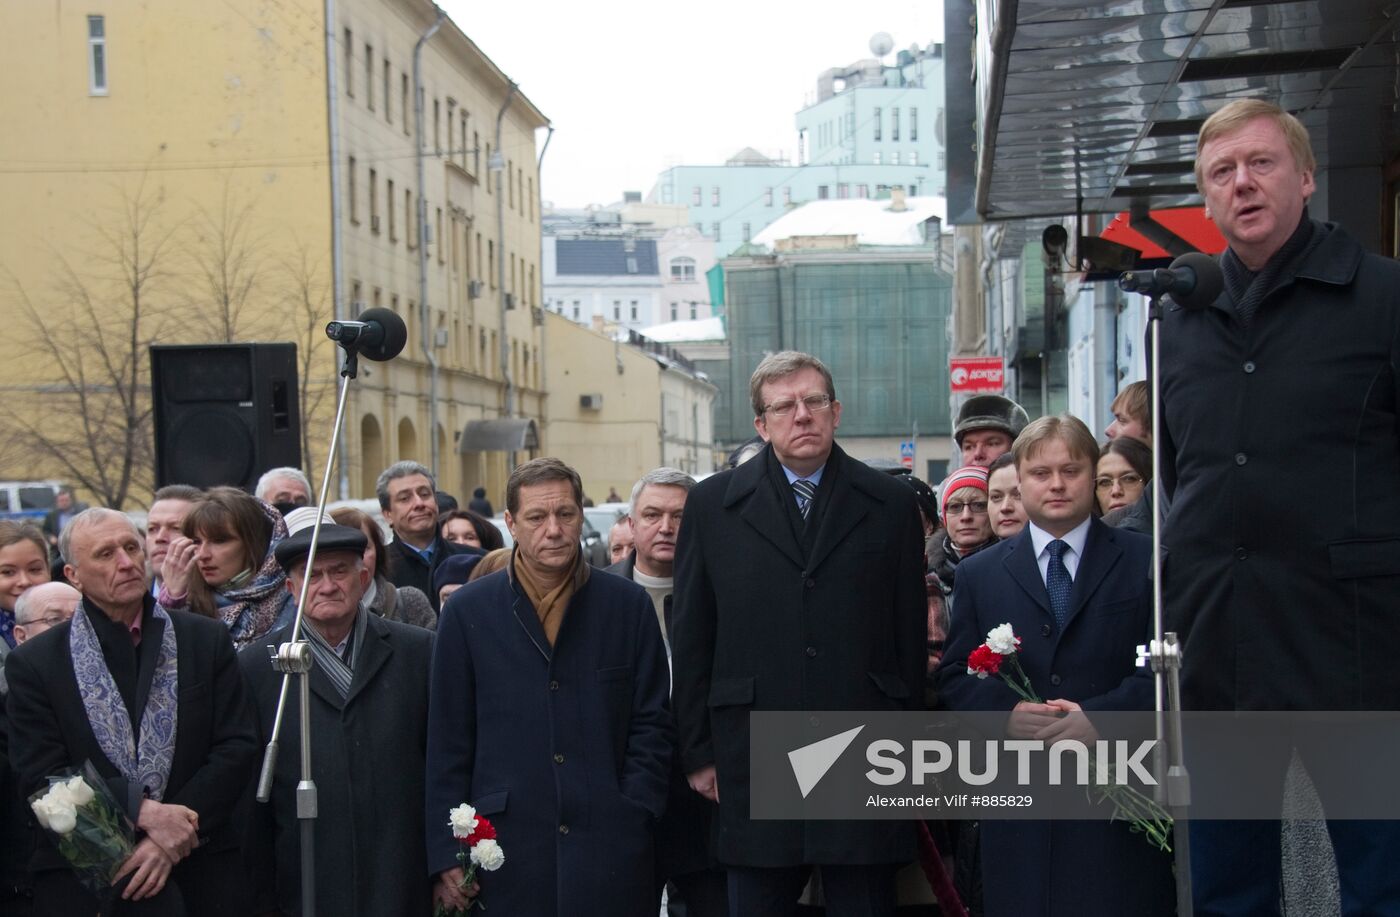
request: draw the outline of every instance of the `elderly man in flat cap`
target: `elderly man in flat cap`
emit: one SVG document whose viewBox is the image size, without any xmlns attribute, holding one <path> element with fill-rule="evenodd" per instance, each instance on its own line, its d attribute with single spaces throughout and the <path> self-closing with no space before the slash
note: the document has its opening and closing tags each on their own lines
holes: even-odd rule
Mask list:
<svg viewBox="0 0 1400 917">
<path fill-rule="evenodd" d="M 424 794 L 428 682 L 433 633 L 369 613 L 362 600 L 371 576 L 363 561 L 367 538 L 359 529 L 338 525 L 325 515 L 314 562 L 308 571 L 307 561 L 317 509 L 304 507 L 287 516 L 291 535 L 276 547 L 277 560 L 287 572 L 287 588 L 298 598 L 304 581 L 309 579 L 302 631 L 313 652 L 310 719 L 313 776 L 318 793 L 314 864 L 301 863 L 295 793 L 301 770 L 295 738 L 301 730 L 297 703 L 287 705 L 283 726 L 284 751 L 278 761 L 270 803 L 254 805 L 247 833 L 248 858 L 256 879 L 260 913 L 300 914 L 301 876 L 314 867 L 318 913 L 347 917 L 429 913 L 431 890 L 425 855 Z M 273 670 L 268 649 L 291 639 L 289 626 L 244 649 L 239 659 L 251 690 L 262 740 L 267 740 L 276 711 L 281 675 Z"/>
</svg>

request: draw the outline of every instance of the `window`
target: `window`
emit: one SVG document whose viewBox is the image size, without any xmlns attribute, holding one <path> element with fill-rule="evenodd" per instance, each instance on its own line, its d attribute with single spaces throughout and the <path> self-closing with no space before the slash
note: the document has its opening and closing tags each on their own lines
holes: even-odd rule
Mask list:
<svg viewBox="0 0 1400 917">
<path fill-rule="evenodd" d="M 410 251 L 416 249 L 415 238 L 419 231 L 413 211 L 412 194 L 411 190 L 404 189 L 404 218 L 406 246 Z"/>
<path fill-rule="evenodd" d="M 698 316 L 698 311 L 697 304 L 693 300 L 690 304 L 689 315 L 690 320 L 696 320 Z"/>
<path fill-rule="evenodd" d="M 479 173 L 480 159 L 480 144 L 478 132 L 473 131 L 472 138 L 472 165 L 471 169 L 474 175 Z"/>
<path fill-rule="evenodd" d="M 909 128 L 909 141 L 918 141 L 918 131 L 917 108 L 909 108 L 908 124 Z"/>
<path fill-rule="evenodd" d="M 496 261 L 495 254 L 494 240 L 488 240 L 488 247 L 487 252 L 488 262 L 486 270 L 490 283 L 491 289 L 496 289 L 497 283 L 497 272 L 495 268 Z"/>
<path fill-rule="evenodd" d="M 87 17 L 88 27 L 88 50 L 90 85 L 90 96 L 104 96 L 108 94 L 107 60 L 105 40 L 105 18 L 101 15 L 91 15 Z"/>
<path fill-rule="evenodd" d="M 873 154 L 873 164 L 878 165 L 882 164 L 882 157 L 881 152 L 875 151 Z"/>
<path fill-rule="evenodd" d="M 375 76 L 373 62 L 373 50 L 372 45 L 366 43 L 364 47 L 365 55 L 364 65 L 365 69 L 365 90 L 367 107 L 369 111 L 374 111 L 374 80 Z"/>
<path fill-rule="evenodd" d="M 774 201 L 773 188 L 771 187 L 766 187 L 764 191 L 764 205 L 769 207 L 773 206 Z"/>
<path fill-rule="evenodd" d="M 527 193 L 528 215 L 530 222 L 534 222 L 534 216 L 535 208 L 534 199 L 533 176 L 527 178 Z"/>
<path fill-rule="evenodd" d="M 937 155 L 937 167 L 941 170 L 946 168 L 946 153 L 940 150 Z"/>
<path fill-rule="evenodd" d="M 857 199 L 869 199 L 869 189 L 867 184 L 857 184 Z"/>
<path fill-rule="evenodd" d="M 694 225 L 695 230 L 702 235 L 704 234 L 704 226 L 703 222 L 696 222 Z"/>
<path fill-rule="evenodd" d="M 912 165 L 916 165 L 918 164 L 916 151 L 909 151 L 907 158 L 908 164 Z"/>
<path fill-rule="evenodd" d="M 385 59 L 382 64 L 382 81 L 384 113 L 386 122 L 392 123 L 391 107 L 390 103 L 391 93 L 391 83 L 392 69 L 389 61 Z"/>
<path fill-rule="evenodd" d="M 894 141 L 900 141 L 900 109 L 896 107 L 891 109 L 891 139 Z"/>
<path fill-rule="evenodd" d="M 440 100 L 435 98 L 433 105 L 433 145 L 436 155 L 441 155 L 442 151 L 440 130 L 441 124 L 441 105 Z"/>
<path fill-rule="evenodd" d="M 695 282 L 696 264 L 695 259 L 688 257 L 679 257 L 671 261 L 670 267 L 671 279 L 675 282 Z"/>
<path fill-rule="evenodd" d="M 721 241 L 721 224 L 718 222 L 713 222 L 711 225 L 712 232 L 711 233 L 715 241 L 717 242 Z"/>
<path fill-rule="evenodd" d="M 356 168 L 357 163 L 355 156 L 349 156 L 348 163 L 346 181 L 348 191 L 347 195 L 349 204 L 349 217 L 352 224 L 358 225 L 359 219 Z"/>
<path fill-rule="evenodd" d="M 388 234 L 390 242 L 392 243 L 397 241 L 397 225 L 395 204 L 395 186 L 393 180 L 386 180 L 386 209 L 388 221 Z"/>
<path fill-rule="evenodd" d="M 838 199 L 848 199 L 850 195 L 850 191 L 849 184 L 842 183 L 837 185 L 837 195 Z"/>
<path fill-rule="evenodd" d="M 437 252 L 437 260 L 440 265 L 445 262 L 444 246 L 442 244 L 443 222 L 443 210 L 439 206 L 436 210 L 436 233 L 433 240 L 436 244 Z"/>
<path fill-rule="evenodd" d="M 630 317 L 633 322 L 638 320 L 638 300 L 630 300 Z"/>
<path fill-rule="evenodd" d="M 750 241 L 751 235 L 750 223 L 745 221 L 742 225 L 742 240 L 746 243 Z"/>
<path fill-rule="evenodd" d="M 788 205 L 792 203 L 792 191 L 789 185 L 783 188 L 783 199 L 784 205 Z"/>
<path fill-rule="evenodd" d="M 628 274 L 634 274 L 638 273 L 638 263 L 635 256 L 628 256 L 626 259 L 626 269 Z"/>
<path fill-rule="evenodd" d="M 891 153 L 890 160 L 890 164 L 895 165 L 900 165 L 900 153 L 897 151 Z"/>
<path fill-rule="evenodd" d="M 507 206 L 513 210 L 515 206 L 515 173 L 513 164 L 513 160 L 508 160 L 505 175 L 507 182 L 508 201 Z"/>
<path fill-rule="evenodd" d="M 573 300 L 572 307 L 573 320 L 578 321 L 580 318 L 580 310 L 581 302 L 578 300 Z"/>
<path fill-rule="evenodd" d="M 670 302 L 670 320 L 674 322 L 678 320 L 679 316 L 679 306 L 677 302 Z"/>
<path fill-rule="evenodd" d="M 447 155 L 449 159 L 453 158 L 455 149 L 454 142 L 456 103 L 453 98 L 448 97 L 447 102 L 447 112 L 446 116 L 447 132 Z"/>
<path fill-rule="evenodd" d="M 378 203 L 377 172 L 372 167 L 369 171 L 368 191 L 370 214 L 370 225 L 372 233 L 378 233 L 380 229 Z"/>
<path fill-rule="evenodd" d="M 491 144 L 488 142 L 485 147 L 485 152 L 488 165 L 486 177 L 486 190 L 489 195 L 493 192 L 493 182 L 491 169 L 490 165 L 491 161 L 492 151 Z"/>
<path fill-rule="evenodd" d="M 364 308 L 362 288 L 362 283 L 356 279 L 352 284 L 351 317 L 353 319 L 357 318 Z"/>
<path fill-rule="evenodd" d="M 344 63 L 344 77 L 346 96 L 354 98 L 353 83 L 353 65 L 354 53 L 353 32 L 349 27 L 344 29 L 343 49 Z"/>
<path fill-rule="evenodd" d="M 692 190 L 692 206 L 700 206 L 703 202 L 703 190 L 701 186 L 694 186 Z"/>
<path fill-rule="evenodd" d="M 613 300 L 613 318 L 616 322 L 621 320 L 621 300 Z"/>
<path fill-rule="evenodd" d="M 820 200 L 825 200 L 829 198 L 829 186 L 825 185 L 819 185 L 817 189 L 817 198 Z"/>
<path fill-rule="evenodd" d="M 401 72 L 401 101 L 402 123 L 403 131 L 405 135 L 409 135 L 410 131 L 410 82 L 408 72 Z"/>
<path fill-rule="evenodd" d="M 720 195 L 720 188 L 717 186 L 713 186 L 711 193 L 711 202 L 712 206 L 719 206 L 721 202 Z"/>
<path fill-rule="evenodd" d="M 459 152 L 458 161 L 464 170 L 467 166 L 468 114 L 463 108 L 459 113 L 461 148 Z"/>
</svg>

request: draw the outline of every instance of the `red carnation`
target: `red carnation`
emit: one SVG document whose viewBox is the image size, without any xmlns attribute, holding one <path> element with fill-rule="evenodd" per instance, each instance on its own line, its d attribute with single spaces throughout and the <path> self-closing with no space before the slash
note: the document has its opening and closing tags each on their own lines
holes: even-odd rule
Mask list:
<svg viewBox="0 0 1400 917">
<path fill-rule="evenodd" d="M 479 841 L 487 839 L 496 839 L 497 835 L 496 830 L 490 821 L 482 816 L 478 816 L 477 824 L 468 838 L 470 845 L 474 845 Z"/>
<path fill-rule="evenodd" d="M 982 678 L 999 673 L 1004 657 L 983 644 L 973 650 L 968 659 L 968 672 Z"/>
</svg>

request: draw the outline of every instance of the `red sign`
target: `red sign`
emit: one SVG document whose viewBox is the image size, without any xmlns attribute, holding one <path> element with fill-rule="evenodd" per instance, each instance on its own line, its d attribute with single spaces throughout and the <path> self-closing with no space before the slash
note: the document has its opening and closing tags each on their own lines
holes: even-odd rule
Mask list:
<svg viewBox="0 0 1400 917">
<path fill-rule="evenodd" d="M 1004 389 L 1004 357 L 952 357 L 950 361 L 951 392 L 959 394 L 1001 394 Z"/>
</svg>

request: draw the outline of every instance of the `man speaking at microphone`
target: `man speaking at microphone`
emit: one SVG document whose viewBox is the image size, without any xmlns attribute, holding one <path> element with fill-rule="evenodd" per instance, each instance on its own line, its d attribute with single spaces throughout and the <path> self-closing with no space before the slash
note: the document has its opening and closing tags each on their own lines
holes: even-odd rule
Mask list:
<svg viewBox="0 0 1400 917">
<path fill-rule="evenodd" d="M 1195 173 L 1209 215 L 1230 245 L 1220 260 L 1225 290 L 1212 302 L 1166 308 L 1161 327 L 1161 476 L 1172 507 L 1164 527 L 1167 621 L 1184 639 L 1183 706 L 1195 710 L 1400 710 L 1400 668 L 1392 661 L 1400 625 L 1400 265 L 1364 251 L 1343 228 L 1308 218 L 1315 162 L 1306 128 L 1291 115 L 1261 100 L 1240 100 L 1223 107 L 1203 124 L 1198 140 Z M 1279 913 L 1279 822 L 1192 822 L 1194 911 L 1196 915 Z M 1394 822 L 1330 822 L 1338 864 L 1344 914 L 1400 914 L 1400 832 Z M 1327 772 L 1345 765 L 1341 751 L 1298 746 L 1326 805 Z M 1291 740 L 1284 738 L 1277 773 L 1257 775 L 1282 787 Z"/>
</svg>

